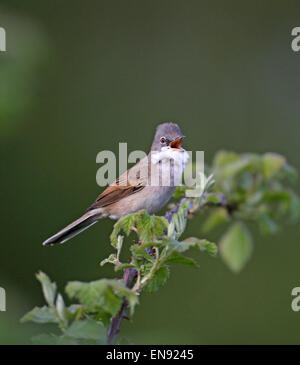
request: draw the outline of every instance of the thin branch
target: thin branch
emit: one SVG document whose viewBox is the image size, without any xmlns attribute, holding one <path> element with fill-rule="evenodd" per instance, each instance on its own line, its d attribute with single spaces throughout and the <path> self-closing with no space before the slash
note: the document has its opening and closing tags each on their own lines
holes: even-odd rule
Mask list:
<svg viewBox="0 0 300 365">
<path fill-rule="evenodd" d="M 109 329 L 108 327 L 107 336 L 107 343 L 110 344 L 114 344 L 115 338 L 117 334 L 118 334 L 120 330 L 120 326 L 123 318 L 127 318 L 126 314 L 126 310 L 128 306 L 127 300 L 124 299 L 121 307 L 119 311 L 116 316 L 111 319 L 111 323 Z M 125 281 L 125 285 L 129 288 L 132 288 L 135 279 L 137 275 L 137 270 L 136 270 L 132 268 L 126 268 L 124 269 L 123 280 Z"/>
<path fill-rule="evenodd" d="M 230 216 L 238 208 L 234 205 L 229 203 L 223 193 L 218 194 L 219 200 L 219 202 L 217 203 L 210 202 L 206 202 L 207 193 L 204 193 L 201 199 L 203 203 L 202 204 L 195 207 L 194 201 L 193 198 L 183 198 L 171 209 L 165 213 L 165 218 L 169 221 L 167 222 L 171 222 L 173 215 L 177 213 L 180 207 L 183 203 L 190 202 L 189 213 L 192 214 L 198 213 L 205 209 L 205 208 L 210 206 L 219 207 L 225 207 Z"/>
</svg>

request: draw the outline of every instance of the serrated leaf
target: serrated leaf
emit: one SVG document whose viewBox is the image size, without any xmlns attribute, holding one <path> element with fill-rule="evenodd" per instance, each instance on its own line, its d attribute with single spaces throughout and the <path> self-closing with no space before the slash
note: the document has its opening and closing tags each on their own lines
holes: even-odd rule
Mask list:
<svg viewBox="0 0 300 365">
<path fill-rule="evenodd" d="M 118 311 L 122 303 L 122 299 L 125 297 L 128 302 L 132 313 L 136 304 L 138 303 L 137 295 L 125 286 L 123 282 L 116 280 L 103 279 L 87 283 L 75 281 L 68 284 L 66 288 L 66 292 L 71 298 L 75 297 L 79 300 L 81 304 L 85 305 L 88 309 L 97 311 L 99 307 L 110 313 L 114 316 Z"/>
<path fill-rule="evenodd" d="M 187 216 L 190 203 L 191 202 L 185 202 L 179 207 L 177 212 L 173 215 L 168 227 L 168 237 L 172 238 L 173 239 L 178 239 L 184 231 L 186 227 Z"/>
<path fill-rule="evenodd" d="M 93 339 L 97 340 L 100 339 L 104 339 L 106 336 L 106 330 L 104 326 L 101 322 L 97 322 L 91 319 L 84 319 L 86 320 L 74 321 L 71 325 L 65 332 L 65 336 L 72 337 L 79 339 Z"/>
<path fill-rule="evenodd" d="M 142 275 L 143 276 L 147 276 L 149 274 L 153 267 L 153 263 L 150 263 L 149 262 L 142 264 L 140 267 L 140 272 Z"/>
<path fill-rule="evenodd" d="M 98 307 L 102 308 L 106 311 L 110 312 L 114 317 L 120 308 L 122 301 L 119 297 L 112 292 L 108 285 L 107 280 L 103 279 L 104 280 L 94 281 L 89 283 L 75 282 L 71 282 L 67 285 L 66 290 L 67 294 L 71 297 L 76 297 L 80 302 L 82 304 L 88 307 L 89 310 L 93 310 L 97 311 Z"/>
<path fill-rule="evenodd" d="M 138 258 L 142 258 L 148 261 L 153 262 L 155 261 L 154 257 L 153 257 L 145 250 L 145 246 L 142 247 L 136 244 L 132 245 L 131 244 L 130 251 L 131 251 L 133 256 Z M 149 245 L 148 247 L 150 247 Z M 151 244 L 152 246 L 152 243 Z"/>
<path fill-rule="evenodd" d="M 148 283 L 145 287 L 145 291 L 151 293 L 158 290 L 159 288 L 165 284 L 169 276 L 169 271 L 167 267 L 166 266 L 162 266 L 156 271 L 153 277 Z"/>
<path fill-rule="evenodd" d="M 36 274 L 36 277 L 40 282 L 41 283 L 44 296 L 47 302 L 50 306 L 54 306 L 54 304 L 56 293 L 56 283 L 50 281 L 49 277 L 44 273 L 41 270 L 40 272 Z"/>
<path fill-rule="evenodd" d="M 231 270 L 235 272 L 239 272 L 244 266 L 251 256 L 253 245 L 252 239 L 250 233 L 247 229 L 243 224 L 238 222 L 233 224 L 225 234 L 222 238 L 220 244 L 220 252 L 224 262 L 228 265 Z"/>
<path fill-rule="evenodd" d="M 184 256 L 175 251 L 170 254 L 165 262 L 168 264 L 174 263 L 181 264 L 192 267 L 196 268 L 200 267 L 199 266 L 196 261 L 191 258 L 187 257 Z"/>
<path fill-rule="evenodd" d="M 130 234 L 132 227 L 136 226 L 135 225 L 135 214 L 128 214 L 128 215 L 121 219 L 120 224 L 126 235 L 127 237 Z"/>
<path fill-rule="evenodd" d="M 150 216 L 145 209 L 134 214 L 131 214 L 122 218 L 115 224 L 114 229 L 110 237 L 112 243 L 114 247 L 117 247 L 117 238 L 121 231 L 124 231 L 126 235 L 129 235 L 132 227 L 137 228 L 137 233 L 141 242 L 146 243 L 155 240 L 159 237 L 163 235 L 165 230 L 167 230 L 168 226 L 167 220 L 163 217 L 154 216 Z"/>
<path fill-rule="evenodd" d="M 131 232 L 132 227 L 136 226 L 135 225 L 136 217 L 135 219 L 135 214 L 128 214 L 128 215 L 122 218 L 121 218 L 115 223 L 113 231 L 110 236 L 110 239 L 112 244 L 116 249 L 118 245 L 118 237 L 122 231 L 127 235 L 128 237 Z"/>
<path fill-rule="evenodd" d="M 142 211 L 137 217 L 137 226 L 138 234 L 142 242 L 148 242 L 153 240 L 153 236 L 152 232 L 154 225 L 154 221 L 146 211 Z"/>
<path fill-rule="evenodd" d="M 92 314 L 94 319 L 97 321 L 101 322 L 106 326 L 108 326 L 110 322 L 111 314 L 103 309 L 101 308 L 97 308 L 97 312 L 93 311 L 91 311 L 86 307 L 80 304 L 73 304 L 68 307 L 67 307 L 65 312 L 68 319 L 71 320 L 80 320 L 86 318 L 87 313 L 88 314 Z"/>
<path fill-rule="evenodd" d="M 153 221 L 154 219 L 153 231 L 154 235 L 154 239 L 157 238 L 161 237 L 168 228 L 169 223 L 168 222 L 164 217 L 158 216 L 152 216 Z"/>
<path fill-rule="evenodd" d="M 180 252 L 184 252 L 185 251 L 192 247 L 200 249 L 200 251 L 204 251 L 208 253 L 209 255 L 214 257 L 216 256 L 218 252 L 217 245 L 214 243 L 205 239 L 201 239 L 194 237 L 190 237 L 180 242 L 180 244 L 179 248 Z"/>
<path fill-rule="evenodd" d="M 47 323 L 58 323 L 58 319 L 56 315 L 55 310 L 54 308 L 49 308 L 48 306 L 45 306 L 41 307 L 36 307 L 22 317 L 21 321 L 22 323 L 29 322 L 29 321 L 42 324 Z"/>
</svg>

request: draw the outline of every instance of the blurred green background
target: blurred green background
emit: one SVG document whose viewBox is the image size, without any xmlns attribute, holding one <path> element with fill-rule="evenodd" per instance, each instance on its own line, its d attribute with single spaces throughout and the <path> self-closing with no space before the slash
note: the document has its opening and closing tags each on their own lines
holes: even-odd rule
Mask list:
<svg viewBox="0 0 300 365">
<path fill-rule="evenodd" d="M 32 1 L 0 0 L 0 25 L 7 30 L 7 53 L 0 53 L 0 141 L 2 168 L 1 183 L 1 226 L 0 285 L 7 291 L 7 312 L 0 312 L 0 344 L 28 344 L 31 336 L 44 331 L 42 326 L 19 323 L 20 317 L 34 306 L 43 304 L 42 293 L 34 275 L 40 269 L 49 274 L 61 291 L 68 280 L 91 280 L 114 275 L 109 267 L 102 268 L 97 264 L 112 251 L 108 239 L 114 223 L 106 219 L 64 245 L 48 248 L 41 247 L 42 241 L 83 213 L 101 190 L 96 184 L 96 154 L 105 148 L 117 152 L 118 143 L 127 141 L 129 150 L 150 148 L 155 126 L 162 121 L 178 121 L 186 137 L 185 146 L 187 150 L 204 150 L 206 162 L 210 162 L 217 149 L 228 149 L 240 152 L 276 152 L 284 154 L 290 163 L 300 170 L 299 138 L 300 134 L 299 106 L 300 94 L 300 55 L 291 50 L 291 29 L 299 24 L 300 1 L 194 1 L 190 0 L 52 1 Z M 300 344 L 300 314 L 291 310 L 291 289 L 300 285 L 300 226 L 286 226 L 280 233 L 270 237 L 256 236 L 253 258 L 239 275 L 232 274 L 220 260 L 195 253 L 201 265 L 199 270 L 173 266 L 168 284 L 155 294 L 143 295 L 133 321 L 122 324 L 122 334 L 135 344 Z M 201 236 L 199 218 L 190 222 L 185 236 Z"/>
</svg>

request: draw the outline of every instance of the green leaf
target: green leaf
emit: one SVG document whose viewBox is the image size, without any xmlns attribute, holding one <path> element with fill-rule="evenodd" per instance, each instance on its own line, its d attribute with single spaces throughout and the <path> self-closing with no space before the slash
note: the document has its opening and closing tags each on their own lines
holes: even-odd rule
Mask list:
<svg viewBox="0 0 300 365">
<path fill-rule="evenodd" d="M 50 306 L 54 306 L 54 304 L 56 293 L 56 285 L 54 282 L 52 283 L 47 275 L 41 271 L 40 272 L 36 274 L 37 279 L 39 280 L 42 286 L 43 293 L 45 298 L 47 302 Z"/>
<path fill-rule="evenodd" d="M 36 336 L 35 336 L 30 340 L 36 345 L 78 345 L 79 343 L 76 339 L 68 337 L 63 336 L 59 336 L 52 334 L 41 334 Z"/>
<path fill-rule="evenodd" d="M 84 319 L 86 320 L 74 321 L 72 324 L 65 332 L 65 336 L 72 337 L 80 339 L 93 339 L 97 340 L 100 339 L 104 339 L 106 336 L 106 330 L 104 326 L 101 322 L 97 322 L 91 319 Z"/>
<path fill-rule="evenodd" d="M 47 323 L 58 323 L 58 319 L 54 308 L 49 308 L 48 306 L 45 306 L 41 307 L 36 307 L 22 317 L 21 322 L 22 323 L 29 322 L 29 321 L 42 324 Z"/>
<path fill-rule="evenodd" d="M 221 239 L 220 248 L 220 252 L 223 259 L 225 263 L 229 266 L 231 270 L 235 272 L 239 272 L 244 266 L 249 259 L 251 255 L 253 247 L 252 239 L 250 234 L 246 227 L 241 223 L 238 222 L 233 224 Z"/>
<path fill-rule="evenodd" d="M 289 202 L 291 198 L 291 194 L 289 191 L 285 190 L 278 190 L 274 191 L 265 191 L 263 196 L 263 200 L 269 202 L 277 202 L 284 201 Z"/>
<path fill-rule="evenodd" d="M 145 287 L 145 291 L 151 293 L 158 290 L 159 288 L 165 284 L 169 276 L 169 271 L 167 267 L 166 266 L 162 266 L 156 271 L 153 277 Z"/>
<path fill-rule="evenodd" d="M 152 216 L 152 219 L 154 219 L 153 231 L 154 235 L 154 239 L 159 238 L 167 231 L 169 224 L 167 220 L 163 217 L 159 216 Z"/>
<path fill-rule="evenodd" d="M 240 156 L 237 154 L 238 153 L 221 150 L 222 151 L 217 152 L 214 159 L 213 164 L 216 167 L 222 167 L 226 165 L 237 161 L 240 160 Z"/>
<path fill-rule="evenodd" d="M 118 311 L 121 307 L 122 301 L 117 295 L 113 293 L 111 289 L 108 285 L 107 280 L 103 279 L 104 280 L 94 281 L 90 283 L 75 282 L 71 282 L 67 284 L 66 290 L 67 294 L 71 297 L 75 297 L 79 300 L 81 304 L 85 305 L 89 310 L 93 310 L 97 311 L 98 307 L 102 308 L 110 313 L 114 316 Z"/>
<path fill-rule="evenodd" d="M 122 303 L 122 299 L 126 298 L 129 304 L 132 314 L 135 306 L 138 302 L 137 295 L 125 286 L 122 281 L 106 279 L 102 279 L 100 280 L 86 283 L 74 281 L 67 284 L 66 291 L 70 298 L 76 297 L 77 299 L 91 311 L 95 310 L 96 312 L 99 307 L 110 313 L 114 316 L 118 311 Z"/>
<path fill-rule="evenodd" d="M 112 243 L 114 247 L 117 247 L 117 238 L 122 230 L 127 236 L 131 233 L 131 228 L 133 227 L 137 228 L 137 233 L 141 242 L 145 243 L 154 240 L 163 235 L 165 230 L 167 230 L 168 226 L 167 220 L 163 217 L 154 216 L 150 216 L 145 210 L 143 210 L 133 214 L 128 215 L 121 219 L 114 225 L 114 229 L 110 237 Z"/>
<path fill-rule="evenodd" d="M 214 193 L 210 193 L 208 194 L 207 194 L 205 202 L 207 203 L 211 203 L 216 204 L 220 203 L 220 196 L 219 198 L 218 194 Z"/>
<path fill-rule="evenodd" d="M 170 254 L 165 262 L 166 262 L 166 264 L 176 263 L 181 264 L 192 267 L 196 268 L 200 267 L 199 266 L 196 261 L 191 258 L 187 257 L 184 256 L 175 251 Z"/>
<path fill-rule="evenodd" d="M 115 223 L 113 231 L 110 236 L 110 239 L 114 247 L 117 248 L 118 244 L 118 237 L 119 235 L 123 230 L 127 237 L 131 232 L 133 226 L 134 228 L 136 219 L 134 214 L 128 214 L 128 215 L 120 219 Z"/>
<path fill-rule="evenodd" d="M 286 178 L 287 176 L 287 180 L 288 179 L 290 183 L 295 183 L 296 179 L 297 181 L 298 174 L 297 170 L 293 167 L 289 165 L 286 163 L 283 167 L 282 169 Z"/>
<path fill-rule="evenodd" d="M 263 163 L 263 172 L 265 179 L 269 179 L 270 178 L 274 175 L 285 165 L 286 161 L 284 157 L 278 154 L 272 153 L 268 153 L 264 154 L 262 159 Z"/>
<path fill-rule="evenodd" d="M 140 251 L 147 249 L 147 248 L 155 246 L 156 247 L 161 247 L 163 245 L 162 241 L 150 241 L 152 242 L 144 243 L 143 243 L 139 245 L 137 245 Z"/>
<path fill-rule="evenodd" d="M 131 244 L 130 251 L 131 251 L 133 256 L 138 258 L 142 258 L 148 261 L 153 262 L 155 261 L 154 257 L 153 257 L 148 253 L 146 252 L 145 247 L 142 247 L 136 244 L 132 245 Z M 151 245 L 152 247 L 152 242 Z"/>
<path fill-rule="evenodd" d="M 67 307 L 65 312 L 68 320 L 80 320 L 86 318 L 87 315 L 92 315 L 94 320 L 101 322 L 106 326 L 108 326 L 110 322 L 111 314 L 103 309 L 101 308 L 97 308 L 97 312 L 93 311 L 91 311 L 85 306 L 78 304 L 73 304 L 68 307 Z"/>
<path fill-rule="evenodd" d="M 119 223 L 122 228 L 127 236 L 131 233 L 131 228 L 135 226 L 135 222 L 136 218 L 135 219 L 135 214 L 128 214 L 128 215 L 121 219 L 120 223 Z"/>
<path fill-rule="evenodd" d="M 67 320 L 65 310 L 65 306 L 63 298 L 61 294 L 58 294 L 56 302 L 56 307 L 57 313 L 62 322 L 66 325 L 67 325 Z"/>
<path fill-rule="evenodd" d="M 240 175 L 245 172 L 250 171 L 257 170 L 260 168 L 261 164 L 261 159 L 258 155 L 249 153 L 247 154 L 239 155 L 239 159 L 236 160 L 229 163 L 225 165 L 219 170 L 220 172 L 220 177 L 223 179 L 230 179 L 237 178 L 238 175 Z"/>
<path fill-rule="evenodd" d="M 121 307 L 122 303 L 122 298 L 121 298 L 118 296 L 116 294 L 112 289 L 113 288 L 108 287 L 103 294 L 103 308 L 104 310 L 109 312 L 114 316 L 117 314 Z"/>
<path fill-rule="evenodd" d="M 122 247 L 124 239 L 124 237 L 120 235 L 117 238 L 117 243 L 116 247 L 118 254 L 117 253 L 117 257 L 118 259 L 122 248 Z"/>
<path fill-rule="evenodd" d="M 215 257 L 216 256 L 218 251 L 217 246 L 216 244 L 205 239 L 199 239 L 195 237 L 190 237 L 180 242 L 179 245 L 178 249 L 180 252 L 184 252 L 190 248 L 197 248 L 207 253 L 211 256 Z"/>
<path fill-rule="evenodd" d="M 150 216 L 146 211 L 141 211 L 137 216 L 137 228 L 139 237 L 142 242 L 143 243 L 147 243 L 151 242 L 155 240 L 164 234 L 164 231 L 168 228 L 168 224 L 167 220 L 163 217 L 154 216 Z"/>
<path fill-rule="evenodd" d="M 183 186 L 178 186 L 175 191 L 173 195 L 174 198 L 177 199 L 178 199 L 185 196 L 185 193 L 188 188 L 187 186 L 181 185 Z"/>
<path fill-rule="evenodd" d="M 118 260 L 117 259 L 116 254 L 110 254 L 108 258 L 105 259 L 100 262 L 100 266 L 103 266 L 107 263 L 116 264 Z"/>
<path fill-rule="evenodd" d="M 190 202 L 185 202 L 179 207 L 178 211 L 174 214 L 173 215 L 168 227 L 168 237 L 175 239 L 178 239 L 184 231 L 186 227 L 187 217 Z"/>
<path fill-rule="evenodd" d="M 222 178 L 226 179 L 235 177 L 243 171 L 247 169 L 250 165 L 251 164 L 251 160 L 249 159 L 243 158 L 239 160 L 231 163 L 226 166 L 222 169 L 222 175 L 221 173 Z"/>
<path fill-rule="evenodd" d="M 146 211 L 142 211 L 137 217 L 137 226 L 138 234 L 142 242 L 148 242 L 152 240 L 153 240 L 153 235 L 152 233 L 154 225 L 154 221 Z"/>
<path fill-rule="evenodd" d="M 206 233 L 210 231 L 220 225 L 229 221 L 230 219 L 227 210 L 223 207 L 219 207 L 221 208 L 214 209 L 207 218 L 202 227 L 202 232 Z"/>
<path fill-rule="evenodd" d="M 258 221 L 260 229 L 263 234 L 268 234 L 275 233 L 278 229 L 277 225 L 273 219 L 267 214 L 266 213 L 262 213 L 258 218 Z"/>
<path fill-rule="evenodd" d="M 65 314 L 67 318 L 67 319 L 72 320 L 76 318 L 76 319 L 80 319 L 82 316 L 84 312 L 88 312 L 88 309 L 85 307 L 79 304 L 71 304 L 70 306 L 65 308 Z"/>
</svg>

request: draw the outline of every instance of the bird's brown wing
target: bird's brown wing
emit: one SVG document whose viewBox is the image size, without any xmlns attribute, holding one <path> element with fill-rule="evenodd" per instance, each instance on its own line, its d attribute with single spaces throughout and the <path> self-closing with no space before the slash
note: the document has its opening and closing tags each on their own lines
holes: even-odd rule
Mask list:
<svg viewBox="0 0 300 365">
<path fill-rule="evenodd" d="M 104 207 L 117 202 L 124 198 L 137 192 L 141 190 L 145 187 L 146 183 L 146 174 L 148 170 L 145 163 L 146 163 L 145 159 L 144 159 L 123 174 L 117 179 L 100 194 L 96 200 L 87 210 L 88 211 L 99 208 Z M 130 174 L 131 179 L 127 178 Z M 134 176 L 134 179 L 131 178 Z M 130 183 L 127 181 L 130 180 Z"/>
</svg>

